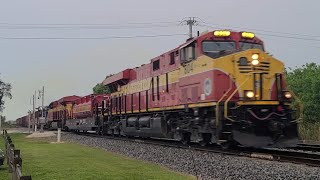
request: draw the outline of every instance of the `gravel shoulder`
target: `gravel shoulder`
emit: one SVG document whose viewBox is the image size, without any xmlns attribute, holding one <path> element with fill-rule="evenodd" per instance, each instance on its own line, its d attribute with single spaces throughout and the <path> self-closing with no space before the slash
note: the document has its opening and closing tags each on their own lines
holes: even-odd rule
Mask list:
<svg viewBox="0 0 320 180">
<path fill-rule="evenodd" d="M 134 142 L 130 142 L 101 138 L 89 137 L 68 133 L 63 135 L 63 141 L 78 143 L 83 145 L 97 147 L 133 158 L 155 163 L 156 163 L 169 168 L 175 171 L 186 173 L 206 179 L 262 179 L 260 180 L 269 179 L 320 179 L 320 168 L 288 163 L 283 163 L 272 161 L 224 155 L 213 153 L 209 153 L 190 150 L 173 148 Z"/>
</svg>

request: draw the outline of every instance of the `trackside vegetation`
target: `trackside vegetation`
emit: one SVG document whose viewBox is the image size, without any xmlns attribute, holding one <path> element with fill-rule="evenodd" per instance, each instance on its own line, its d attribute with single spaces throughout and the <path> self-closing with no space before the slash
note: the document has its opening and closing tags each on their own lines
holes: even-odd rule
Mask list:
<svg viewBox="0 0 320 180">
<path fill-rule="evenodd" d="M 320 65 L 313 63 L 308 63 L 294 69 L 288 69 L 286 76 L 289 89 L 290 89 L 298 96 L 302 103 L 303 107 L 303 121 L 300 125 L 299 129 L 301 138 L 307 140 L 315 140 L 320 141 Z M 295 103 L 298 104 L 297 100 Z"/>
<path fill-rule="evenodd" d="M 143 179 L 150 180 L 164 179 L 173 180 L 178 180 L 193 179 L 193 177 L 187 175 L 176 173 L 158 165 L 128 158 L 120 155 L 111 153 L 97 148 L 88 147 L 76 144 L 69 143 L 59 144 L 53 144 L 45 139 L 26 139 L 24 134 L 12 134 L 11 136 L 14 141 L 17 148 L 21 149 L 23 162 L 23 173 L 25 174 L 32 175 L 32 179 L 48 179 L 52 180 L 57 179 L 80 180 L 104 180 L 108 179 L 113 180 L 139 180 Z M 0 171 L 0 179 L 10 179 L 9 173 L 5 166 Z M 1 136 L 0 143 L 0 147 L 3 147 L 3 139 Z"/>
</svg>

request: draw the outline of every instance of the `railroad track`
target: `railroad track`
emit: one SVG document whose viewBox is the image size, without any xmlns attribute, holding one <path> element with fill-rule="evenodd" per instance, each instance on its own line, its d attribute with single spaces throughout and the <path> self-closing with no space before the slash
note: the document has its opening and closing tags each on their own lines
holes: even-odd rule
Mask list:
<svg viewBox="0 0 320 180">
<path fill-rule="evenodd" d="M 305 151 L 320 152 L 320 144 L 313 144 L 299 143 L 296 147 L 292 147 L 289 149 L 301 150 Z"/>
<path fill-rule="evenodd" d="M 256 149 L 255 151 L 259 153 L 263 153 L 271 155 L 273 160 L 284 162 L 289 162 L 299 164 L 304 164 L 306 165 L 320 167 L 320 154 L 318 153 L 314 153 L 299 151 L 293 151 L 285 149 L 281 150 L 277 149 Z"/>
<path fill-rule="evenodd" d="M 298 164 L 304 164 L 306 165 L 320 167 L 320 153 L 303 152 L 299 151 L 294 151 L 287 149 L 280 149 L 270 148 L 260 149 L 240 147 L 236 149 L 225 150 L 221 149 L 219 145 L 211 145 L 203 147 L 195 143 L 191 143 L 188 145 L 184 145 L 176 141 L 163 139 L 150 139 L 121 137 L 109 136 L 103 136 L 95 134 L 85 133 L 76 133 L 79 135 L 94 137 L 100 138 L 104 138 L 116 140 L 135 142 L 148 144 L 169 147 L 175 148 L 188 149 L 196 151 L 208 152 L 222 154 L 226 155 L 239 156 L 253 158 L 268 160 L 273 161 L 288 162 Z"/>
</svg>

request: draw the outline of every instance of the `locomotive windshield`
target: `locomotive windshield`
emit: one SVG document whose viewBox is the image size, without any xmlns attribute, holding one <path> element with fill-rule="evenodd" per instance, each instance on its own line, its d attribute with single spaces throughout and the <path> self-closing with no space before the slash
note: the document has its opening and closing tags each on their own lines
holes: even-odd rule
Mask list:
<svg viewBox="0 0 320 180">
<path fill-rule="evenodd" d="M 212 58 L 218 58 L 225 55 L 230 54 L 236 50 L 236 47 L 235 42 L 231 42 L 213 41 L 206 41 L 202 42 L 203 53 Z"/>
<path fill-rule="evenodd" d="M 221 51 L 232 51 L 236 49 L 235 43 L 233 42 L 225 42 L 209 41 L 204 41 L 202 44 L 203 48 L 203 52 L 206 53 L 219 53 Z"/>
<path fill-rule="evenodd" d="M 240 51 L 246 50 L 249 49 L 259 49 L 263 51 L 264 50 L 262 45 L 260 44 L 251 43 L 245 42 L 239 42 L 240 47 Z"/>
</svg>

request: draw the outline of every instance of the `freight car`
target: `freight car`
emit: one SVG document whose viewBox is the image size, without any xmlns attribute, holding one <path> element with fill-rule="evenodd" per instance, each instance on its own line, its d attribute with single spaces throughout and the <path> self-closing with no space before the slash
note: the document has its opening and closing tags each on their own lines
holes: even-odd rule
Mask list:
<svg viewBox="0 0 320 180">
<path fill-rule="evenodd" d="M 29 115 L 21 117 L 16 120 L 16 126 L 23 127 L 28 127 L 29 118 L 28 120 L 29 117 L 27 116 Z"/>
<path fill-rule="evenodd" d="M 274 146 L 278 147 L 294 145 L 298 141 L 297 126 L 298 120 L 295 110 L 291 108 L 292 94 L 286 87 L 284 68 L 284 63 L 266 53 L 263 41 L 250 32 L 235 32 L 222 30 L 210 32 L 190 39 L 180 46 L 152 59 L 149 63 L 136 68 L 126 70 L 105 79 L 102 83 L 112 91 L 110 101 L 101 105 L 103 111 L 99 133 L 115 134 L 129 136 L 165 138 L 175 139 L 185 143 L 196 141 L 203 145 L 215 143 L 225 147 L 232 145 L 238 145 L 254 147 L 265 147 Z"/>
<path fill-rule="evenodd" d="M 40 128 L 42 124 L 45 128 L 47 125 L 47 117 L 48 107 L 44 107 L 43 111 L 41 107 L 38 108 L 36 108 L 35 115 L 32 114 L 24 116 L 20 118 L 16 119 L 16 126 L 23 127 L 28 127 L 29 123 L 29 115 L 30 117 L 30 126 L 31 128 L 35 125 Z"/>
</svg>

